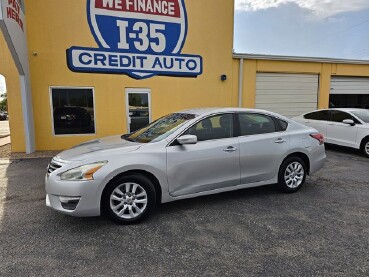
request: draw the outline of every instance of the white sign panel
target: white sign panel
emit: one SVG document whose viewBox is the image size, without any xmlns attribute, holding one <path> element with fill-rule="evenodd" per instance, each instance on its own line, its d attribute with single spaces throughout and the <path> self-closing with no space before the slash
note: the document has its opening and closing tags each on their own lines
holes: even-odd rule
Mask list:
<svg viewBox="0 0 369 277">
<path fill-rule="evenodd" d="M 25 28 L 26 30 L 25 21 L 25 15 L 21 5 L 17 0 L 1 0 L 0 12 L 0 26 L 4 34 L 5 39 L 6 39 L 15 62 L 20 73 L 22 75 L 28 74 L 29 67 L 28 58 L 28 53 L 27 46 Z"/>
</svg>

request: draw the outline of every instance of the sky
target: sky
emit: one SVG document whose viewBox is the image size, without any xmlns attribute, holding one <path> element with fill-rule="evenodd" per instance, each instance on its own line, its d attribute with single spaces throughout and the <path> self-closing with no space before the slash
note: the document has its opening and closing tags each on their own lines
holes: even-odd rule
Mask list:
<svg viewBox="0 0 369 277">
<path fill-rule="evenodd" d="M 241 53 L 263 54 L 336 58 L 369 60 L 369 0 L 235 0 L 235 19 L 234 52 Z"/>
<path fill-rule="evenodd" d="M 0 75 L 0 98 L 1 100 L 1 95 L 6 92 L 6 85 L 4 76 Z"/>
</svg>

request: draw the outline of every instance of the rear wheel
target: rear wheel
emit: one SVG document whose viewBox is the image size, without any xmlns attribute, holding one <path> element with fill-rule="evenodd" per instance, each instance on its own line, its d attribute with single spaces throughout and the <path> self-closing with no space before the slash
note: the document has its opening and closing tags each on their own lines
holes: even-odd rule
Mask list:
<svg viewBox="0 0 369 277">
<path fill-rule="evenodd" d="M 364 155 L 369 158 L 369 138 L 368 138 L 364 139 L 364 140 L 362 144 L 361 149 Z"/>
<path fill-rule="evenodd" d="M 137 223 L 147 217 L 153 210 L 156 204 L 156 194 L 155 189 L 151 181 L 147 177 L 140 175 L 129 175 L 120 177 L 110 183 L 104 192 L 102 199 L 102 207 L 105 214 L 118 223 L 127 224 Z"/>
<path fill-rule="evenodd" d="M 305 182 L 306 177 L 307 173 L 306 166 L 304 162 L 301 158 L 297 157 L 289 157 L 283 162 L 280 168 L 278 176 L 278 183 L 279 187 L 283 192 L 290 193 L 298 191 L 302 187 Z"/>
</svg>

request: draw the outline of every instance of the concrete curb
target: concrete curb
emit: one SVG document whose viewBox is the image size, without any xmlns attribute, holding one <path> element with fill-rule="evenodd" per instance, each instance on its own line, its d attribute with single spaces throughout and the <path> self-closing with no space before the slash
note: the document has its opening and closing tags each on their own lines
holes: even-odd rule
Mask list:
<svg viewBox="0 0 369 277">
<path fill-rule="evenodd" d="M 10 163 L 16 161 L 26 160 L 41 159 L 51 159 L 55 156 L 49 156 L 51 157 L 45 156 L 47 157 L 27 157 L 11 158 L 0 158 L 0 165 L 3 164 Z"/>
</svg>

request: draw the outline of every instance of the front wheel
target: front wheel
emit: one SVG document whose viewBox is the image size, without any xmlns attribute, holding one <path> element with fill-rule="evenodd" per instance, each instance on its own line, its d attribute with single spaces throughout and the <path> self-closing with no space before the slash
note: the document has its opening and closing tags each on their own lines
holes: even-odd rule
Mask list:
<svg viewBox="0 0 369 277">
<path fill-rule="evenodd" d="M 304 162 L 301 158 L 297 157 L 290 157 L 285 160 L 282 164 L 279 171 L 278 178 L 278 184 L 280 189 L 284 192 L 288 193 L 292 193 L 298 191 L 302 187 L 305 182 L 306 177 L 307 173 L 306 170 L 306 166 Z"/>
<path fill-rule="evenodd" d="M 368 138 L 363 141 L 361 149 L 364 155 L 368 158 L 369 158 L 369 138 Z"/>
<path fill-rule="evenodd" d="M 116 222 L 124 224 L 130 224 L 139 222 L 149 215 L 149 214 L 154 208 L 156 204 L 156 194 L 155 189 L 151 181 L 147 177 L 140 175 L 129 175 L 120 177 L 110 183 L 104 192 L 102 198 L 102 204 L 103 212 Z"/>
</svg>

